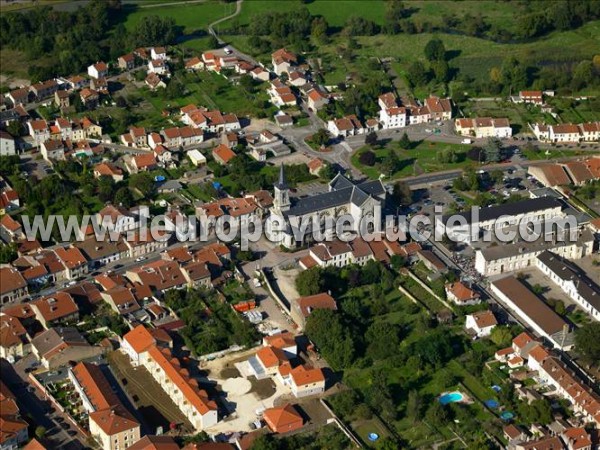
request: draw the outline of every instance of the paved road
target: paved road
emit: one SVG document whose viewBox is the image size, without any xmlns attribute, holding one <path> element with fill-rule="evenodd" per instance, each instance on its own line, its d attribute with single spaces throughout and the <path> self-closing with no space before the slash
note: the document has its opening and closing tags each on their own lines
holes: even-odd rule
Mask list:
<svg viewBox="0 0 600 450">
<path fill-rule="evenodd" d="M 214 27 L 215 26 L 236 16 L 241 12 L 242 0 L 236 0 L 236 9 L 234 13 L 228 16 L 219 19 L 209 25 L 208 28 L 209 33 L 214 36 L 217 40 L 220 45 L 224 44 L 223 40 L 219 38 L 218 34 L 215 32 Z"/>
</svg>

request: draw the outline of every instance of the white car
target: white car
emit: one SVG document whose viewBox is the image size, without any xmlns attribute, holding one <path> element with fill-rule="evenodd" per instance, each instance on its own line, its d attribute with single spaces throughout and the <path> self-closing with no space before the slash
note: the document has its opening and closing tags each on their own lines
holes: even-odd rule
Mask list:
<svg viewBox="0 0 600 450">
<path fill-rule="evenodd" d="M 143 256 L 141 256 L 137 258 L 136 257 L 135 262 L 140 262 L 145 260 L 147 258 Z"/>
</svg>

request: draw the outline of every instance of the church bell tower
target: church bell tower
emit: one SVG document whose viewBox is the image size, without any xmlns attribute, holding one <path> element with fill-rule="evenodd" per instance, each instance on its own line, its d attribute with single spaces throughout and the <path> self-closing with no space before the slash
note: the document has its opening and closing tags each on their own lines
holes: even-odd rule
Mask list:
<svg viewBox="0 0 600 450">
<path fill-rule="evenodd" d="M 281 163 L 280 169 L 279 178 L 278 182 L 274 184 L 274 208 L 278 211 L 283 212 L 289 210 L 291 206 L 289 195 L 289 189 L 285 180 L 284 167 Z"/>
</svg>

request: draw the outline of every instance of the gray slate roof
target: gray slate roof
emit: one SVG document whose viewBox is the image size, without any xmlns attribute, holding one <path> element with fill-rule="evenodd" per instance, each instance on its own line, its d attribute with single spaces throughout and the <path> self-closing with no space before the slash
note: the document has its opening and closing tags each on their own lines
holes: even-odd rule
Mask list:
<svg viewBox="0 0 600 450">
<path fill-rule="evenodd" d="M 328 192 L 300 199 L 284 214 L 287 216 L 300 216 L 350 203 L 360 206 L 370 197 L 377 196 L 385 193 L 385 189 L 382 183 L 378 180 L 355 184 L 339 173 L 330 183 L 330 191 Z"/>
</svg>

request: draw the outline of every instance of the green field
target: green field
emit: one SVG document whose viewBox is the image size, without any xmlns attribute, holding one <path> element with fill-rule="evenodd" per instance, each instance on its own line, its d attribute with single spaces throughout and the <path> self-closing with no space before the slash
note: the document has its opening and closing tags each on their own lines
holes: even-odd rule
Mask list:
<svg viewBox="0 0 600 450">
<path fill-rule="evenodd" d="M 144 16 L 158 15 L 162 17 L 169 17 L 174 19 L 177 25 L 183 27 L 184 33 L 189 34 L 199 30 L 206 30 L 209 24 L 234 12 L 235 10 L 235 4 L 227 4 L 212 0 L 208 0 L 204 3 L 182 4 L 158 7 L 142 8 L 136 5 L 125 5 L 122 10 L 123 20 L 127 29 L 131 31 L 141 20 Z M 146 4 L 140 1 L 139 5 Z"/>
<path fill-rule="evenodd" d="M 352 165 L 358 169 L 364 174 L 372 179 L 377 179 L 381 174 L 379 164 L 388 153 L 390 148 L 393 149 L 401 160 L 400 169 L 393 173 L 390 178 L 394 179 L 417 175 L 425 173 L 462 168 L 469 166 L 472 162 L 464 157 L 465 152 L 469 149 L 468 145 L 444 143 L 429 141 L 422 141 L 409 150 L 399 149 L 396 143 L 392 143 L 389 148 L 378 148 L 373 150 L 377 158 L 377 163 L 372 167 L 366 166 L 360 163 L 359 158 L 361 153 L 368 150 L 370 147 L 363 147 L 353 154 L 351 158 Z M 441 163 L 437 157 L 437 152 L 448 149 L 452 149 L 461 155 L 459 162 L 453 163 Z"/>
</svg>

